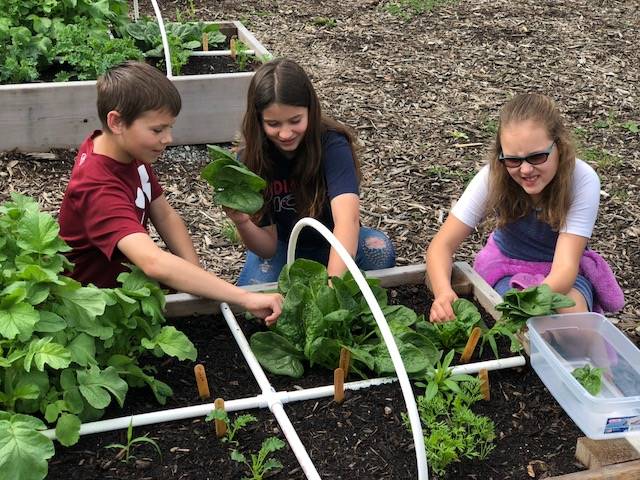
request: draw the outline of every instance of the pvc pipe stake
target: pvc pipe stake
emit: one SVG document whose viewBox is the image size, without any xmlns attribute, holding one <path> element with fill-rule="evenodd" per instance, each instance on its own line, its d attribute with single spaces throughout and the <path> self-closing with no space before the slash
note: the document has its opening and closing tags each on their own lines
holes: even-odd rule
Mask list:
<svg viewBox="0 0 640 480">
<path fill-rule="evenodd" d="M 480 327 L 474 327 L 468 339 L 467 343 L 459 360 L 459 363 L 468 363 L 472 356 L 477 344 L 481 334 L 481 330 Z"/>
<path fill-rule="evenodd" d="M 203 51 L 207 51 L 209 50 L 208 41 L 208 33 L 206 32 L 204 32 L 202 36 L 202 49 Z"/>
<path fill-rule="evenodd" d="M 214 419 L 215 424 L 216 436 L 221 439 L 226 433 L 227 429 L 227 424 L 222 420 Z M 214 406 L 216 410 L 220 410 L 225 411 L 224 404 L 224 400 L 221 398 L 216 398 L 214 402 Z"/>
<path fill-rule="evenodd" d="M 490 387 L 488 369 L 483 369 L 478 372 L 478 376 L 481 382 L 480 386 L 480 390 L 483 396 L 484 400 L 489 401 L 490 399 Z"/>
<path fill-rule="evenodd" d="M 349 372 L 350 364 L 350 351 L 344 347 L 342 347 L 341 350 L 340 354 L 339 367 L 340 368 L 344 371 L 344 380 L 346 380 L 348 376 Z"/>
<path fill-rule="evenodd" d="M 344 371 L 341 367 L 334 370 L 334 401 L 339 404 L 343 403 L 345 398 L 344 387 Z"/>
<path fill-rule="evenodd" d="M 194 373 L 196 380 L 199 396 L 202 401 L 211 397 L 210 392 L 204 366 L 201 364 L 197 364 L 194 368 Z"/>
</svg>

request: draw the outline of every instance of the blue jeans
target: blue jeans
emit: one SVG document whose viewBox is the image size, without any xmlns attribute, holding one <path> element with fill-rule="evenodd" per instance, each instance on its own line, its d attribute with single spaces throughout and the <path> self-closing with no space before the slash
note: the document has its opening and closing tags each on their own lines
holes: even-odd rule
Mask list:
<svg viewBox="0 0 640 480">
<path fill-rule="evenodd" d="M 396 252 L 391 240 L 381 231 L 365 227 L 361 227 L 359 232 L 358 247 L 355 259 L 357 266 L 363 271 L 390 268 L 395 265 Z M 237 286 L 273 282 L 277 281 L 280 273 L 286 263 L 287 249 L 287 243 L 278 240 L 276 253 L 272 258 L 266 259 L 260 257 L 251 251 L 247 251 L 246 261 L 238 279 Z M 330 251 L 330 246 L 327 241 L 326 246 L 319 248 L 296 248 L 296 258 L 303 258 L 313 260 L 327 265 Z"/>
</svg>

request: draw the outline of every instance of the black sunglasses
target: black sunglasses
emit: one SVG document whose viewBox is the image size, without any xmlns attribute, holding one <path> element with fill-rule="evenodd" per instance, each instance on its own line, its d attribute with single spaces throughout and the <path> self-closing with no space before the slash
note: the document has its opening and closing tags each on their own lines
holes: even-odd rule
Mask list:
<svg viewBox="0 0 640 480">
<path fill-rule="evenodd" d="M 498 158 L 498 160 L 504 164 L 507 168 L 513 168 L 520 167 L 523 162 L 526 161 L 531 165 L 539 165 L 547 161 L 548 158 L 552 151 L 556 141 L 554 140 L 550 146 L 546 150 L 538 152 L 533 153 L 524 157 L 510 156 L 506 156 L 501 152 Z"/>
</svg>

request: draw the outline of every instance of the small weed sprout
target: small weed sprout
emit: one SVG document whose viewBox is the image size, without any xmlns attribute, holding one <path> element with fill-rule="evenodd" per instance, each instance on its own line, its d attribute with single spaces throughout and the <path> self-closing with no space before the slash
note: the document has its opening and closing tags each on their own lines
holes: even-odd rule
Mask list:
<svg viewBox="0 0 640 480">
<path fill-rule="evenodd" d="M 330 28 L 334 28 L 337 24 L 337 22 L 335 19 L 327 17 L 315 17 L 312 22 L 314 26 L 322 26 Z"/>
<path fill-rule="evenodd" d="M 232 55 L 234 58 L 237 65 L 240 70 L 245 70 L 249 62 L 251 56 L 248 52 L 248 47 L 242 40 L 235 39 L 232 44 Z"/>
<path fill-rule="evenodd" d="M 236 245 L 240 243 L 241 239 L 237 228 L 233 222 L 229 220 L 225 220 L 222 225 L 220 229 L 220 233 L 227 241 L 233 245 Z"/>
<path fill-rule="evenodd" d="M 236 436 L 239 430 L 251 423 L 257 422 L 257 418 L 250 414 L 239 415 L 235 420 L 231 421 L 226 411 L 217 409 L 213 409 L 204 420 L 208 422 L 215 420 L 221 420 L 227 425 L 227 431 L 222 440 L 224 442 L 232 443 L 238 447 L 239 443 L 236 439 Z"/>
<path fill-rule="evenodd" d="M 137 444 L 146 443 L 152 445 L 156 450 L 162 459 L 162 454 L 157 442 L 147 436 L 148 434 L 142 435 L 144 436 L 133 437 L 132 421 L 131 419 L 127 431 L 127 444 L 110 444 L 104 447 L 110 449 L 120 449 L 116 457 L 124 457 L 123 461 L 127 463 L 136 457 L 132 453 L 133 446 Z"/>
<path fill-rule="evenodd" d="M 389 13 L 407 20 L 424 13 L 430 12 L 444 4 L 456 2 L 458 0 L 397 0 L 387 4 L 386 8 Z"/>
<path fill-rule="evenodd" d="M 244 454 L 236 450 L 232 451 L 231 458 L 235 461 L 246 465 L 251 471 L 252 477 L 244 477 L 243 480 L 262 480 L 267 472 L 274 469 L 282 468 L 282 463 L 274 458 L 270 458 L 269 455 L 274 452 L 283 448 L 285 444 L 282 440 L 276 437 L 269 437 L 263 441 L 262 445 L 258 454 L 251 454 L 251 461 L 248 461 Z"/>
<path fill-rule="evenodd" d="M 640 124 L 635 121 L 631 120 L 624 123 L 620 124 L 620 127 L 625 129 L 631 133 L 636 134 L 640 133 Z"/>
<path fill-rule="evenodd" d="M 469 140 L 469 136 L 464 132 L 458 130 L 454 130 L 449 134 L 456 140 L 463 140 L 467 141 Z"/>
</svg>

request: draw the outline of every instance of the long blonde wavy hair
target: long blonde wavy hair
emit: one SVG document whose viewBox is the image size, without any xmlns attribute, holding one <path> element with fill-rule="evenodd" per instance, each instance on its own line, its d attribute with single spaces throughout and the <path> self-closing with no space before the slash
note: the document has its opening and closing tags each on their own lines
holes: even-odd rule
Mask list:
<svg viewBox="0 0 640 480">
<path fill-rule="evenodd" d="M 575 148 L 572 136 L 564 124 L 559 110 L 553 100 L 544 94 L 519 94 L 508 102 L 501 111 L 499 125 L 495 140 L 489 155 L 490 172 L 489 177 L 489 194 L 486 213 L 492 221 L 494 227 L 502 227 L 529 214 L 534 207 L 538 209 L 538 219 L 550 225 L 554 230 L 558 230 L 565 225 L 572 195 L 572 180 L 575 164 Z M 498 159 L 502 149 L 500 138 L 503 130 L 513 124 L 531 120 L 545 128 L 550 138 L 554 140 L 559 156 L 557 173 L 541 193 L 540 199 L 534 204 L 532 198 L 511 177 L 506 168 Z"/>
</svg>

